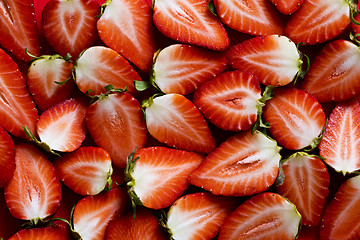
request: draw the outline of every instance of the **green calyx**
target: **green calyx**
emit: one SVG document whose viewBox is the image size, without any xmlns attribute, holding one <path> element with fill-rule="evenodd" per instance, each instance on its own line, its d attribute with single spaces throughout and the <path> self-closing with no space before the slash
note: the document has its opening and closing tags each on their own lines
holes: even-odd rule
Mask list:
<svg viewBox="0 0 360 240">
<path fill-rule="evenodd" d="M 117 88 L 116 88 L 112 85 L 110 84 L 106 86 L 103 88 L 107 91 L 104 93 L 102 93 L 98 95 L 93 95 L 94 91 L 93 91 L 90 89 L 86 91 L 86 95 L 91 98 L 90 104 L 91 104 L 97 101 L 97 100 L 101 100 L 107 98 L 110 94 L 117 93 L 122 93 L 127 91 L 127 87 L 123 88 L 125 89 Z"/>
<path fill-rule="evenodd" d="M 264 131 L 266 130 L 264 129 L 270 128 L 269 123 L 265 122 L 264 123 L 262 119 L 263 107 L 264 107 L 267 100 L 269 100 L 274 97 L 274 95 L 273 88 L 274 90 L 275 86 L 268 85 L 270 86 L 266 86 L 261 98 L 257 100 L 257 120 L 253 126 L 252 130 L 251 132 L 253 133 L 260 128 L 261 129 Z"/>
<path fill-rule="evenodd" d="M 300 57 L 299 60 L 298 68 L 299 70 L 295 77 L 293 81 L 294 84 L 296 84 L 296 83 L 299 78 L 304 79 L 305 76 L 308 72 L 310 68 L 310 59 L 307 55 L 302 53 L 299 49 L 299 47 L 306 43 L 301 42 L 297 44 L 297 50 L 299 54 Z M 303 68 L 304 62 L 306 62 L 306 68 L 304 71 Z"/>
<path fill-rule="evenodd" d="M 359 10 L 357 4 L 358 6 L 358 0 L 346 0 L 347 4 L 348 2 L 349 8 L 350 14 L 349 12 L 350 19 L 353 24 L 360 25 L 360 22 L 359 22 L 355 20 L 355 16 L 359 13 Z"/>
</svg>

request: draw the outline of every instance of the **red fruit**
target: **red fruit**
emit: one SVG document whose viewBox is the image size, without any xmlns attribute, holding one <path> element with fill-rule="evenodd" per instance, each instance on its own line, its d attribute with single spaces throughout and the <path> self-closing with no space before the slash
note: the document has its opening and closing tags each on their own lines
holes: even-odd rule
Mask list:
<svg viewBox="0 0 360 240">
<path fill-rule="evenodd" d="M 14 171 L 15 171 L 15 146 L 13 141 L 9 134 L 3 129 L 0 126 L 0 188 L 6 186 L 8 182 L 12 179 Z"/>
<path fill-rule="evenodd" d="M 30 220 L 35 223 L 54 214 L 59 207 L 62 195 L 61 186 L 60 182 L 56 175 L 54 167 L 48 159 L 36 148 L 33 145 L 27 144 L 18 144 L 15 149 L 15 159 L 16 167 L 13 178 L 5 188 L 5 200 L 10 212 L 14 217 L 25 220 Z"/>
<path fill-rule="evenodd" d="M 98 21 L 97 24 L 98 33 L 101 39 L 106 45 L 119 53 L 135 65 L 141 70 L 148 73 L 151 67 L 153 55 L 156 50 L 154 35 L 154 29 L 152 21 L 152 14 L 151 7 L 143 0 L 112 0 L 106 7 L 104 12 Z"/>
<path fill-rule="evenodd" d="M 240 32 L 260 36 L 264 36 L 274 34 L 283 34 L 283 24 L 278 13 L 268 0 L 252 0 L 248 1 L 228 0 L 214 0 L 216 11 L 221 21 L 228 26 L 233 29 Z"/>
<path fill-rule="evenodd" d="M 277 177 L 279 169 L 279 162 L 281 157 L 279 153 L 280 149 L 277 145 L 275 141 L 270 139 L 263 134 L 257 131 L 253 135 L 250 131 L 242 132 L 230 137 L 206 157 L 199 167 L 192 172 L 189 179 L 190 183 L 196 186 L 201 187 L 210 192 L 216 195 L 235 196 L 239 196 L 250 195 L 264 191 L 270 187 L 275 181 Z"/>
<path fill-rule="evenodd" d="M 67 229 L 63 228 L 60 226 L 52 225 L 54 226 L 28 229 L 23 229 L 18 232 L 9 238 L 9 240 L 50 240 L 48 239 L 55 240 L 71 240 L 72 238 L 70 233 Z"/>
<path fill-rule="evenodd" d="M 227 33 L 218 18 L 215 17 L 208 7 L 208 0 L 174 0 L 170 1 L 166 0 L 155 0 L 153 10 L 153 21 L 158 30 L 166 36 L 174 40 L 207 48 L 213 50 L 224 50 L 228 48 L 229 44 L 229 39 Z"/>
<path fill-rule="evenodd" d="M 225 221 L 220 231 L 219 240 L 237 240 L 244 239 L 248 240 L 263 239 L 274 239 L 291 240 L 295 239 L 298 233 L 301 222 L 301 216 L 297 211 L 295 206 L 280 195 L 275 193 L 265 192 L 252 197 L 239 206 Z"/>
<path fill-rule="evenodd" d="M 309 94 L 302 90 L 294 88 L 279 88 L 274 91 L 275 96 L 266 102 L 263 114 L 265 121 L 269 123 L 270 126 L 269 131 L 276 141 L 285 148 L 293 150 L 298 150 L 309 146 L 314 147 L 318 144 L 319 137 L 326 123 L 326 118 L 322 107 L 316 99 Z"/>
<path fill-rule="evenodd" d="M 191 93 L 203 83 L 211 79 L 223 71 L 226 67 L 227 62 L 225 57 L 218 53 L 215 53 L 208 50 L 189 45 L 181 44 L 173 44 L 163 49 L 156 55 L 151 76 L 152 77 L 151 81 L 164 93 L 178 93 L 184 95 Z"/>
<path fill-rule="evenodd" d="M 309 72 L 305 76 L 304 83 L 303 81 L 302 89 L 308 92 L 318 99 L 319 102 L 344 101 L 352 98 L 360 93 L 360 69 L 358 64 L 360 60 L 359 46 L 347 40 L 335 40 L 325 45 L 312 62 Z"/>
<path fill-rule="evenodd" d="M 360 39 L 359 35 L 356 34 L 360 34 L 360 25 L 356 24 L 352 22 L 351 25 L 351 29 L 354 34 L 354 35 L 358 35 L 356 36 L 360 41 Z M 354 16 L 355 21 L 360 22 L 360 14 L 358 14 Z"/>
<path fill-rule="evenodd" d="M 275 6 L 280 13 L 287 15 L 293 14 L 296 10 L 298 10 L 301 5 L 303 4 L 304 0 L 270 0 Z"/>
<path fill-rule="evenodd" d="M 257 109 L 258 101 L 261 97 L 261 91 L 259 81 L 251 74 L 247 72 L 235 71 L 222 73 L 211 80 L 206 82 L 196 90 L 192 101 L 208 120 L 220 129 L 233 131 L 248 130 L 257 121 Z"/>
<path fill-rule="evenodd" d="M 49 0 L 43 9 L 41 24 L 43 33 L 47 41 L 56 52 L 63 56 L 70 54 L 74 59 L 85 49 L 93 45 L 98 38 L 96 24 L 98 19 L 96 16 L 100 14 L 99 4 L 93 0 L 69 0 L 65 1 L 59 0 Z"/>
</svg>

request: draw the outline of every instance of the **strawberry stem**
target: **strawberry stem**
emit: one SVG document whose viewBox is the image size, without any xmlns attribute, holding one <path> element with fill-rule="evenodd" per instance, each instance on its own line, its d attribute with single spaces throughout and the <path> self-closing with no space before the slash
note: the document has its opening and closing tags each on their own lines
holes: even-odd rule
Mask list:
<svg viewBox="0 0 360 240">
<path fill-rule="evenodd" d="M 359 13 L 359 10 L 357 4 L 358 4 L 358 0 L 348 0 L 349 8 L 350 14 L 349 12 L 350 18 L 350 19 L 353 24 L 360 25 L 360 22 L 359 22 L 355 20 L 355 16 Z"/>
<path fill-rule="evenodd" d="M 269 100 L 274 97 L 274 93 L 273 90 L 275 87 L 276 86 L 267 85 L 265 89 L 261 98 L 257 100 L 257 120 L 253 126 L 252 130 L 251 132 L 253 133 L 260 128 L 264 130 L 262 131 L 265 131 L 265 129 L 270 128 L 269 123 L 265 122 L 264 123 L 262 119 L 263 107 L 264 107 L 267 100 Z"/>
</svg>

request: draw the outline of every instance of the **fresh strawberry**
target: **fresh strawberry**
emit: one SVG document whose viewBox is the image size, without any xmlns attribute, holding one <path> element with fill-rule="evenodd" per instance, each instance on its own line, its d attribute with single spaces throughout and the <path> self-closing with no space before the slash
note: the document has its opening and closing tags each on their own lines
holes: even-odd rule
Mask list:
<svg viewBox="0 0 360 240">
<path fill-rule="evenodd" d="M 330 176 L 324 163 L 319 158 L 301 152 L 297 152 L 288 158 L 282 165 L 284 176 L 284 180 L 277 185 L 277 192 L 296 205 L 297 208 L 302 217 L 302 224 L 309 226 L 317 226 L 320 222 L 322 213 L 326 203 L 326 199 L 329 192 Z"/>
<path fill-rule="evenodd" d="M 248 1 L 226 0 L 214 0 L 216 11 L 219 17 L 223 23 L 227 25 L 231 28 L 237 31 L 253 35 L 264 36 L 274 34 L 283 34 L 283 24 L 279 14 L 269 0 L 252 0 Z"/>
<path fill-rule="evenodd" d="M 32 58 L 26 54 L 26 50 L 32 54 L 36 56 L 40 55 L 40 39 L 36 22 L 34 4 L 34 0 L 14 0 L 10 1 L 1 1 L 0 20 L 0 45 L 9 52 L 11 52 L 14 56 L 20 60 L 29 60 Z"/>
<path fill-rule="evenodd" d="M 155 59 L 150 80 L 164 93 L 178 93 L 184 95 L 191 93 L 203 83 L 212 78 L 220 73 L 226 68 L 227 62 L 225 57 L 218 53 L 212 52 L 206 49 L 202 49 L 194 46 L 182 44 L 173 44 L 161 50 L 155 57 Z"/>
<path fill-rule="evenodd" d="M 352 98 L 360 93 L 360 69 L 358 65 L 360 58 L 359 46 L 358 46 L 351 42 L 346 40 L 334 40 L 324 46 L 316 56 L 311 65 L 309 71 L 306 75 L 302 87 L 302 89 L 308 92 L 318 99 L 319 102 L 342 101 Z"/>
<path fill-rule="evenodd" d="M 211 239 L 217 235 L 224 221 L 236 207 L 236 202 L 234 199 L 217 196 L 204 192 L 200 193 L 196 193 L 183 196 L 176 201 L 170 208 L 167 215 L 167 227 L 171 235 L 172 239 L 176 240 L 185 239 Z"/>
<path fill-rule="evenodd" d="M 141 70 L 145 72 L 149 72 L 152 64 L 152 59 L 156 49 L 154 31 L 154 27 L 152 21 L 152 13 L 151 9 L 144 0 L 112 0 L 105 3 L 105 9 L 97 24 L 98 33 L 101 39 L 106 45 L 119 53 L 131 62 Z"/>
<path fill-rule="evenodd" d="M 312 227 L 308 227 L 304 225 L 302 226 L 301 227 L 298 236 L 296 239 L 299 240 L 319 240 L 319 226 Z"/>
<path fill-rule="evenodd" d="M 298 150 L 309 146 L 313 149 L 317 145 L 321 134 L 326 122 L 325 114 L 322 107 L 314 97 L 302 90 L 294 88 L 279 88 L 274 91 L 274 97 L 266 102 L 263 112 L 263 116 L 266 122 L 268 122 L 270 126 L 269 131 L 276 141 L 285 148 L 293 150 Z"/>
<path fill-rule="evenodd" d="M 44 154 L 32 145 L 28 143 L 25 143 L 16 145 L 15 152 L 15 158 L 16 168 L 14 174 L 14 176 L 5 188 L 5 197 L 6 203 L 12 215 L 17 218 L 25 220 L 30 220 L 34 224 L 52 215 L 59 207 L 62 195 L 61 186 L 60 182 L 56 175 L 54 167 Z"/>
<path fill-rule="evenodd" d="M 87 93 L 88 90 L 91 90 L 90 94 L 98 95 L 106 92 L 104 87 L 108 85 L 112 85 L 116 88 L 127 88 L 127 92 L 134 95 L 137 92 L 132 81 L 141 81 L 140 77 L 127 60 L 110 48 L 99 46 L 94 46 L 85 50 L 78 59 L 76 63 L 75 73 L 76 79 L 76 84 L 83 93 Z"/>
<path fill-rule="evenodd" d="M 35 132 L 36 122 L 38 118 L 38 113 L 36 106 L 31 97 L 26 86 L 26 81 L 23 77 L 17 65 L 10 56 L 0 49 L 0 121 L 0 125 L 7 131 L 15 136 L 25 138 L 26 136 L 22 127 L 26 126 L 33 132 Z"/>
<path fill-rule="evenodd" d="M 69 98 L 73 91 L 75 87 L 74 81 L 72 79 L 72 72 L 73 64 L 65 59 L 59 55 L 45 55 L 35 58 L 28 69 L 27 78 L 27 83 L 29 91 L 32 95 L 35 102 L 37 106 L 40 111 L 44 111 L 50 107 L 63 101 Z"/>
<path fill-rule="evenodd" d="M 226 220 L 221 228 L 220 234 L 218 240 L 237 240 L 274 239 L 291 240 L 295 239 L 298 233 L 301 222 L 301 216 L 296 209 L 296 207 L 282 196 L 275 193 L 265 192 L 252 197 L 239 206 Z"/>
<path fill-rule="evenodd" d="M 96 0 L 68 0 L 64 1 L 60 0 L 49 0 L 42 11 L 42 19 L 41 21 L 42 31 L 47 41 L 53 48 L 56 52 L 63 56 L 70 54 L 74 59 L 85 49 L 93 45 L 98 38 L 97 29 L 96 24 L 98 20 L 96 16 L 100 14 L 100 7 Z"/>
<path fill-rule="evenodd" d="M 70 231 L 60 226 L 53 225 L 55 226 L 53 226 L 36 228 L 28 229 L 23 229 L 18 232 L 9 238 L 8 240 L 50 240 L 48 239 L 55 240 L 70 240 L 72 239 Z"/>
<path fill-rule="evenodd" d="M 360 24 L 357 24 L 353 22 L 351 24 L 351 29 L 353 33 L 356 37 L 359 41 L 360 39 Z M 360 22 L 360 14 L 358 14 L 354 16 L 354 18 L 356 22 Z"/>
<path fill-rule="evenodd" d="M 166 36 L 174 40 L 207 48 L 213 50 L 224 50 L 228 48 L 229 44 L 229 39 L 227 33 L 219 19 L 215 17 L 208 7 L 208 0 L 155 0 L 153 10 L 153 21 L 158 30 Z"/>
<path fill-rule="evenodd" d="M 205 189 L 216 195 L 235 196 L 239 196 L 250 195 L 264 191 L 270 187 L 275 181 L 279 171 L 279 162 L 281 157 L 279 153 L 280 149 L 277 145 L 275 141 L 270 139 L 261 132 L 256 131 L 252 134 L 250 131 L 242 132 L 230 137 L 206 157 L 199 167 L 192 172 L 189 179 L 190 183 L 197 186 Z"/>
<path fill-rule="evenodd" d="M 286 85 L 295 79 L 301 73 L 302 59 L 295 44 L 285 36 L 273 35 L 263 37 L 255 37 L 239 43 L 231 47 L 227 53 L 229 61 L 233 68 L 245 71 L 249 71 L 259 79 L 260 83 L 267 85 L 280 86 Z"/>
<path fill-rule="evenodd" d="M 248 72 L 236 71 L 226 72 L 201 85 L 199 89 L 196 90 L 193 98 L 193 102 L 208 120 L 220 129 L 233 131 L 248 130 L 257 121 L 257 109 L 258 101 L 261 97 L 261 92 L 259 80 Z"/>
<path fill-rule="evenodd" d="M 288 15 L 292 14 L 303 4 L 304 0 L 270 0 L 275 6 L 279 12 L 280 12 L 283 14 Z"/>
<path fill-rule="evenodd" d="M 200 112 L 192 102 L 182 95 L 174 93 L 152 97 L 142 103 L 145 108 L 146 125 L 149 133 L 160 142 L 182 150 L 206 153 L 210 152 L 216 147 L 216 143 L 204 118 Z"/>
<path fill-rule="evenodd" d="M 15 171 L 15 149 L 14 151 L 15 146 L 13 141 L 9 134 L 3 129 L 0 126 L 0 188 L 6 186 L 8 182 L 12 179 L 14 171 Z"/>
</svg>

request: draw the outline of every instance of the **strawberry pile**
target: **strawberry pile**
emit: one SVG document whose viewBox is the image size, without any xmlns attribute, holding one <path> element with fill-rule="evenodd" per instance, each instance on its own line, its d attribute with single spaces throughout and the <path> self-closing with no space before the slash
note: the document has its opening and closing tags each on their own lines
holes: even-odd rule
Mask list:
<svg viewBox="0 0 360 240">
<path fill-rule="evenodd" d="M 30 239 L 93 240 L 132 239 L 218 239 L 222 240 L 237 239 L 360 239 L 360 116 L 360 36 L 360 17 L 357 0 L 110 0 L 7 0 L 0 3 L 0 239 L 21 240 Z"/>
</svg>

